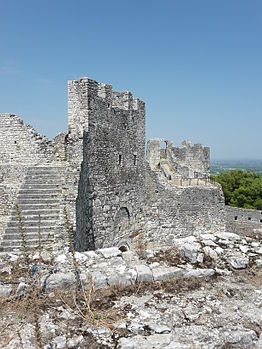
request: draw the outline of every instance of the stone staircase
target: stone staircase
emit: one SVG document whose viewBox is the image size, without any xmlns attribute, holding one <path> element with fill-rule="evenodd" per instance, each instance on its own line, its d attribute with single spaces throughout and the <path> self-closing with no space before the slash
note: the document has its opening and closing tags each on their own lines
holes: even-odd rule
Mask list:
<svg viewBox="0 0 262 349">
<path fill-rule="evenodd" d="M 35 249 L 38 245 L 39 214 L 40 216 L 40 223 L 41 245 L 42 247 L 53 242 L 54 238 L 54 231 L 59 220 L 61 189 L 61 183 L 59 173 L 59 167 L 51 166 L 35 166 L 33 167 L 29 167 L 25 176 L 23 183 L 20 188 L 17 199 L 17 203 L 21 212 L 22 224 L 27 244 L 29 250 Z M 18 230 L 18 222 L 17 218 L 16 207 L 14 206 L 11 212 L 10 218 L 1 242 L 0 251 L 5 252 L 9 252 L 22 249 L 22 245 L 21 237 Z"/>
</svg>

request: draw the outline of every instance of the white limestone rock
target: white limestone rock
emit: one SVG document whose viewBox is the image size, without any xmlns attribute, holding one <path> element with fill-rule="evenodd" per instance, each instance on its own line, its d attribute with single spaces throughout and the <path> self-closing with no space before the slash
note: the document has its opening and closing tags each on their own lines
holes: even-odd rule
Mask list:
<svg viewBox="0 0 262 349">
<path fill-rule="evenodd" d="M 128 251 L 122 252 L 122 257 L 124 261 L 128 264 L 137 263 L 137 262 L 139 259 L 136 253 L 130 250 Z"/>
<path fill-rule="evenodd" d="M 217 260 L 218 258 L 218 256 L 215 250 L 214 250 L 209 246 L 205 246 L 203 249 L 204 252 L 206 256 L 212 258 L 210 259 Z"/>
<path fill-rule="evenodd" d="M 203 277 L 207 277 L 211 276 L 215 274 L 215 270 L 211 269 L 193 269 L 191 270 L 185 271 L 184 276 L 185 277 L 187 278 L 194 277 L 198 278 Z"/>
<path fill-rule="evenodd" d="M 132 283 L 131 278 L 127 275 L 113 274 L 108 277 L 108 281 L 107 281 L 109 286 L 119 286 L 126 287 L 131 285 Z"/>
<path fill-rule="evenodd" d="M 137 264 L 139 265 L 135 265 L 134 268 L 136 270 L 137 274 L 137 280 L 138 282 L 149 281 L 153 281 L 153 277 L 151 269 L 147 266 L 142 264 Z"/>
<path fill-rule="evenodd" d="M 202 232 L 199 236 L 201 240 L 206 241 L 211 241 L 209 240 L 214 241 L 215 241 L 216 237 L 214 234 L 210 234 L 208 233 L 202 234 Z"/>
<path fill-rule="evenodd" d="M 147 323 L 147 325 L 149 328 L 153 333 L 162 334 L 166 334 L 171 332 L 170 326 L 169 328 L 167 325 L 163 324 L 159 324 L 152 321 L 151 321 Z"/>
<path fill-rule="evenodd" d="M 187 260 L 192 264 L 197 263 L 197 258 L 198 254 L 201 250 L 201 245 L 199 244 L 194 236 L 191 236 L 186 238 L 180 239 L 176 241 L 179 253 L 181 257 Z"/>
<path fill-rule="evenodd" d="M 94 287 L 98 288 L 102 287 L 106 287 L 108 284 L 108 280 L 106 275 L 99 271 L 94 271 L 96 272 L 92 272 L 92 280 Z"/>
<path fill-rule="evenodd" d="M 202 240 L 202 243 L 206 246 L 217 247 L 218 246 L 214 241 L 210 240 Z"/>
<path fill-rule="evenodd" d="M 170 267 L 158 266 L 157 267 L 152 269 L 153 277 L 154 281 L 159 281 L 168 279 L 178 277 L 182 275 L 182 271 L 181 268 L 174 267 Z"/>
<path fill-rule="evenodd" d="M 84 255 L 91 259 L 96 259 L 100 257 L 98 255 L 95 251 L 91 250 L 89 251 L 87 251 L 83 252 Z"/>
<path fill-rule="evenodd" d="M 249 263 L 249 259 L 248 257 L 240 256 L 236 255 L 229 258 L 229 262 L 234 269 L 243 269 L 247 268 L 247 267 Z"/>
<path fill-rule="evenodd" d="M 24 283 L 25 282 L 20 282 L 17 288 L 16 292 L 16 296 L 19 297 L 25 294 L 26 292 L 27 287 L 28 289 L 28 284 Z"/>
<path fill-rule="evenodd" d="M 119 249 L 118 247 L 111 247 L 109 248 L 105 248 L 96 250 L 96 253 L 101 254 L 104 258 L 108 259 L 114 257 L 121 256 L 122 254 L 122 253 Z"/>
<path fill-rule="evenodd" d="M 241 237 L 237 234 L 229 232 L 219 232 L 215 234 L 219 239 L 226 240 L 237 241 L 241 240 Z"/>
<path fill-rule="evenodd" d="M 202 264 L 204 260 L 204 253 L 198 253 L 197 258 L 197 262 L 201 264 Z"/>
<path fill-rule="evenodd" d="M 241 252 L 246 253 L 249 251 L 249 247 L 246 245 L 240 245 L 239 248 Z"/>
<path fill-rule="evenodd" d="M 0 297 L 7 297 L 11 294 L 12 290 L 12 286 L 10 285 L 0 285 Z"/>
<path fill-rule="evenodd" d="M 256 331 L 250 330 L 248 331 L 240 330 L 230 334 L 229 338 L 227 339 L 227 343 L 228 343 L 237 348 L 252 348 L 255 343 L 253 343 L 257 340 L 257 336 L 255 332 Z"/>
<path fill-rule="evenodd" d="M 48 290 L 52 290 L 57 288 L 62 289 L 71 289 L 75 282 L 75 276 L 73 272 L 69 272 L 65 273 L 60 272 L 58 273 L 52 274 L 45 279 L 46 285 L 46 289 Z"/>
</svg>

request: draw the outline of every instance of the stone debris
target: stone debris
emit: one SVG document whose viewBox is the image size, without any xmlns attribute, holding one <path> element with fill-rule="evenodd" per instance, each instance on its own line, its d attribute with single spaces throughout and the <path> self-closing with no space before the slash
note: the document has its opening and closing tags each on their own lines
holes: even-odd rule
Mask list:
<svg viewBox="0 0 262 349">
<path fill-rule="evenodd" d="M 262 242 L 251 238 L 244 239 L 232 233 L 218 233 L 213 235 L 196 233 L 189 238 L 176 239 L 174 247 L 160 250 L 144 250 L 142 259 L 135 251 L 122 252 L 116 247 L 92 251 L 75 253 L 78 269 L 77 274 L 74 268 L 72 255 L 67 247 L 49 259 L 45 251 L 45 262 L 39 262 L 36 257 L 37 253 L 32 254 L 32 265 L 29 270 L 35 270 L 31 278 L 38 280 L 40 275 L 42 292 L 53 299 L 53 307 L 39 313 L 39 320 L 45 349 L 56 348 L 115 348 L 119 349 L 138 348 L 146 349 L 201 348 L 209 349 L 216 348 L 261 348 L 262 339 L 262 258 L 261 254 Z M 82 285 L 95 290 L 116 290 L 116 295 L 110 300 L 106 300 L 111 311 L 119 314 L 109 328 L 102 315 L 97 315 L 96 326 L 86 321 L 70 306 L 60 300 L 57 306 L 59 292 L 72 292 L 79 284 L 81 278 Z M 0 255 L 1 273 L 0 297 L 4 300 L 9 298 L 11 302 L 26 299 L 30 288 L 30 281 L 26 275 L 18 275 L 18 283 L 10 283 L 15 263 L 20 263 L 19 257 L 14 254 L 4 253 Z M 21 344 L 15 329 L 19 329 L 24 347 L 28 349 L 35 349 L 35 341 L 34 323 L 8 313 L 1 316 L 0 324 L 3 329 L 9 322 L 13 333 L 8 343 L 0 340 L 0 348 L 15 349 Z M 100 295 L 98 304 L 103 302 Z M 67 321 L 71 325 L 67 331 Z"/>
</svg>

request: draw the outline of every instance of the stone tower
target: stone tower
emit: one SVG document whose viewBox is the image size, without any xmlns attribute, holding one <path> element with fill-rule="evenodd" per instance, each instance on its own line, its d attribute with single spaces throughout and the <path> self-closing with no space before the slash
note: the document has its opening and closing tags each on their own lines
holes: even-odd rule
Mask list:
<svg viewBox="0 0 262 349">
<path fill-rule="evenodd" d="M 83 159 L 80 176 L 77 202 L 76 247 L 79 251 L 117 244 L 128 244 L 129 236 L 140 229 L 143 223 L 142 204 L 145 197 L 145 159 L 144 155 L 145 143 L 145 107 L 144 102 L 133 98 L 131 92 L 113 92 L 111 85 L 102 84 L 84 77 L 78 81 L 69 81 L 69 130 L 72 135 L 83 136 Z"/>
</svg>

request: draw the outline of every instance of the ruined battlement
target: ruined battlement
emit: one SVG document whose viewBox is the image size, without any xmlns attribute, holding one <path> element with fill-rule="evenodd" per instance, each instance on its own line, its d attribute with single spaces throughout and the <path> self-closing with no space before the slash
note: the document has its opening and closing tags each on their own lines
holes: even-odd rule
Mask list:
<svg viewBox="0 0 262 349">
<path fill-rule="evenodd" d="M 131 112 L 133 112 L 146 109 L 143 101 L 133 98 L 132 93 L 128 92 L 117 92 L 112 90 L 112 86 L 108 84 L 99 83 L 86 77 L 77 80 L 72 80 L 68 82 L 68 126 L 69 132 L 82 138 L 83 130 L 88 130 L 89 124 L 89 117 L 92 112 L 95 112 L 99 109 L 104 118 L 114 115 L 114 118 L 120 117 L 121 111 L 130 111 L 131 117 L 125 121 L 125 123 L 134 122 L 134 118 L 139 116 L 140 112 L 136 114 Z"/>
<path fill-rule="evenodd" d="M 152 170 L 163 170 L 164 174 L 171 179 L 180 178 L 184 179 L 205 178 L 209 178 L 210 176 L 209 170 L 210 166 L 210 150 L 208 147 L 204 147 L 200 144 L 194 144 L 192 147 L 190 141 L 183 141 L 181 147 L 174 147 L 173 142 L 169 140 L 152 139 L 147 142 L 146 158 L 149 163 Z M 161 147 L 164 142 L 165 146 Z"/>
</svg>

